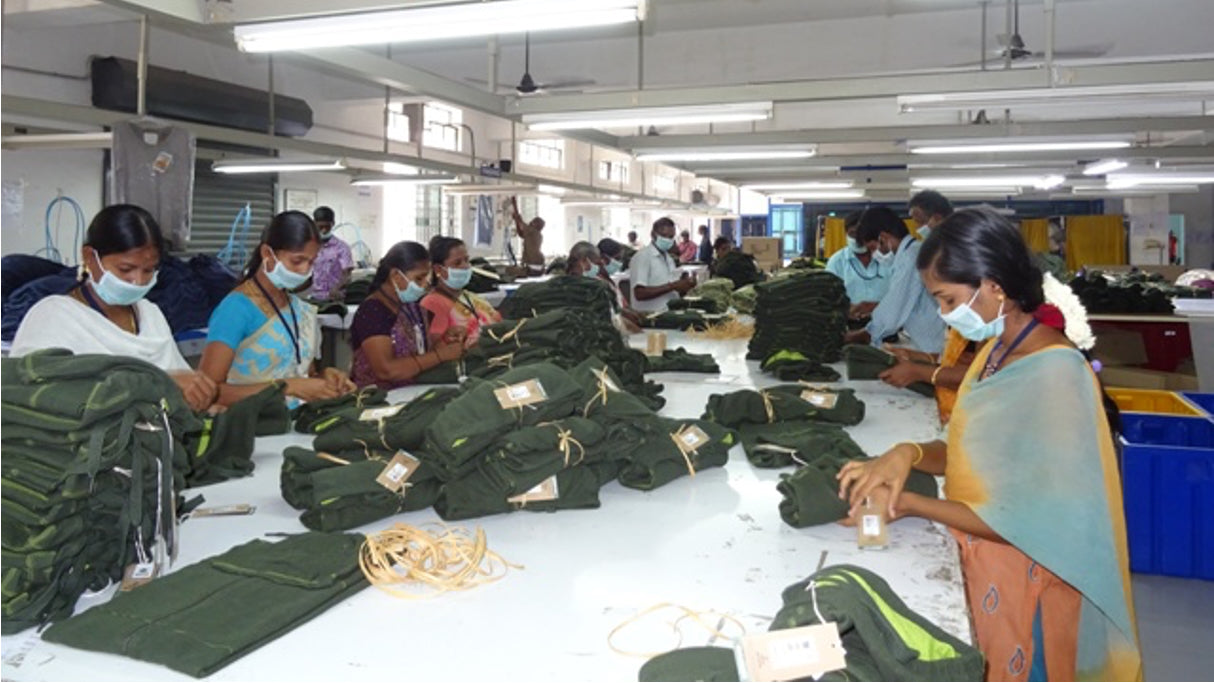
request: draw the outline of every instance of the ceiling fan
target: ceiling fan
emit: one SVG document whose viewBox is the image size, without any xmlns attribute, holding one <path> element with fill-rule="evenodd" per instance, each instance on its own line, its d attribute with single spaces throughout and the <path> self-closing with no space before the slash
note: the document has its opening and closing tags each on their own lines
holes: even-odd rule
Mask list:
<svg viewBox="0 0 1214 683">
<path fill-rule="evenodd" d="M 988 66 L 996 66 L 1001 62 L 1017 64 L 1037 63 L 1046 58 L 1045 51 L 1037 51 L 1030 49 L 1020 33 L 1019 16 L 1020 7 L 1019 0 L 1008 0 L 1012 10 L 1010 33 L 999 34 L 996 39 L 1000 47 L 991 51 L 990 56 L 985 62 Z M 1113 46 L 1112 42 L 1103 44 L 1077 47 L 1072 49 L 1054 50 L 1053 57 L 1060 59 L 1076 59 L 1101 57 L 1109 52 Z M 986 22 L 986 7 L 989 3 L 983 2 L 983 27 Z M 980 62 L 968 62 L 957 66 L 973 66 Z M 986 48 L 985 43 L 982 47 L 985 53 Z M 985 41 L 985 29 L 982 35 Z"/>
<path fill-rule="evenodd" d="M 522 96 L 541 94 L 549 91 L 575 89 L 596 84 L 596 80 L 591 79 L 566 78 L 544 83 L 537 83 L 530 72 L 530 48 L 529 33 L 525 33 L 525 51 L 524 72 L 518 84 L 512 88 L 508 86 L 500 87 L 499 90 L 508 93 L 512 92 Z M 470 82 L 487 85 L 487 80 L 473 78 L 465 78 Z"/>
</svg>

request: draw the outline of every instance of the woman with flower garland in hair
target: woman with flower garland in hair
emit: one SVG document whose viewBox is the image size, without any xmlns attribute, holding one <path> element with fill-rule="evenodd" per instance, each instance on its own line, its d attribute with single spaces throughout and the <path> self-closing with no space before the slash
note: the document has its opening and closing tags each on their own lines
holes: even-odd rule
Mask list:
<svg viewBox="0 0 1214 683">
<path fill-rule="evenodd" d="M 1141 680 L 1142 672 L 1130 586 L 1120 480 L 1100 382 L 1079 348 L 1092 342 L 1082 309 L 1067 290 L 1052 286 L 1043 292 L 1043 279 L 1017 229 L 993 211 L 963 210 L 943 221 L 925 241 L 916 263 L 926 288 L 939 303 L 942 317 L 954 330 L 982 345 L 960 389 L 946 441 L 898 444 L 877 459 L 850 463 L 840 471 L 840 494 L 856 508 L 868 497 L 887 505 L 890 517 L 920 516 L 948 525 L 957 538 L 978 646 L 987 658 L 987 680 Z M 911 468 L 945 477 L 944 500 L 932 499 L 902 491 Z M 1055 306 L 1046 307 L 1046 294 L 1055 297 Z"/>
</svg>

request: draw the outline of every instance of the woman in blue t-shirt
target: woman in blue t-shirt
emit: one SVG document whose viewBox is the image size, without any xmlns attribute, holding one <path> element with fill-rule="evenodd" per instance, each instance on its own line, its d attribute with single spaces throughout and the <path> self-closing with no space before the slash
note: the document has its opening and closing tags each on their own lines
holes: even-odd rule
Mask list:
<svg viewBox="0 0 1214 683">
<path fill-rule="evenodd" d="M 298 210 L 277 214 L 263 233 L 260 243 L 244 272 L 244 278 L 213 312 L 210 319 L 207 343 L 199 369 L 220 385 L 219 403 L 227 405 L 260 391 L 270 382 L 284 382 L 287 397 L 305 401 L 337 397 L 356 388 L 345 373 L 331 367 L 318 374 L 314 365 L 320 337 L 316 308 L 291 293 L 307 284 L 320 247 L 319 234 L 311 218 Z"/>
</svg>

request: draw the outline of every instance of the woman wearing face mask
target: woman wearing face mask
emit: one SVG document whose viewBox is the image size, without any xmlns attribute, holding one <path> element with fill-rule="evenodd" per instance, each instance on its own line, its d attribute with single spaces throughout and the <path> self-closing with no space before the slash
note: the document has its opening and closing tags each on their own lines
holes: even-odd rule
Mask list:
<svg viewBox="0 0 1214 683">
<path fill-rule="evenodd" d="M 175 344 L 171 329 L 159 308 L 144 297 L 155 286 L 157 270 L 164 252 L 163 238 L 157 222 L 146 210 L 133 205 L 114 205 L 101 210 L 90 223 L 81 255 L 81 282 L 67 294 L 48 296 L 31 308 L 17 330 L 10 353 L 13 358 L 44 348 L 64 348 L 78 354 L 102 354 L 132 357 L 148 362 L 168 372 L 182 390 L 188 404 L 195 410 L 207 409 L 217 396 L 217 385 L 205 375 L 192 371 Z"/>
<path fill-rule="evenodd" d="M 1055 309 L 1044 305 L 1043 278 L 1015 226 L 991 211 L 961 210 L 944 221 L 927 238 L 916 262 L 925 286 L 939 303 L 941 316 L 964 337 L 983 343 L 960 389 L 946 441 L 900 444 L 874 460 L 850 463 L 840 471 L 840 493 L 855 506 L 869 496 L 887 501 L 891 517 L 920 516 L 948 525 L 958 541 L 978 645 L 987 658 L 989 680 L 1141 680 L 1142 672 L 1130 588 L 1120 478 L 1101 384 L 1084 357 L 1058 327 L 1067 328 Z M 911 468 L 946 477 L 943 501 L 901 491 Z M 1068 289 L 1051 285 L 1051 291 L 1067 311 L 1076 306 Z M 1079 330 L 1077 342 L 1090 345 L 1090 331 Z M 1071 320 L 1073 329 L 1087 326 Z"/>
<path fill-rule="evenodd" d="M 475 293 L 464 291 L 471 278 L 472 272 L 467 249 L 463 241 L 455 238 L 437 236 L 430 241 L 430 252 L 433 276 L 432 289 L 421 301 L 421 307 L 431 314 L 429 333 L 430 343 L 436 345 L 443 343 L 462 343 L 467 347 L 475 343 L 483 326 L 501 321 L 501 317 L 491 304 Z"/>
<path fill-rule="evenodd" d="M 887 270 L 868 247 L 856 240 L 862 211 L 856 211 L 845 217 L 844 224 L 847 236 L 847 244 L 836 252 L 828 259 L 825 269 L 843 280 L 849 298 L 852 303 L 851 316 L 854 319 L 866 318 L 882 299 L 889 287 L 889 279 Z"/>
<path fill-rule="evenodd" d="M 446 343 L 430 344 L 427 335 L 427 314 L 418 304 L 427 291 L 431 275 L 431 265 L 428 252 L 424 246 L 416 242 L 406 241 L 395 244 L 380 261 L 370 287 L 371 294 L 359 307 L 350 329 L 353 352 L 352 379 L 359 387 L 376 385 L 387 390 L 407 385 L 418 375 L 444 362 L 461 358 L 464 349 L 461 343 Z"/>
<path fill-rule="evenodd" d="M 309 401 L 340 396 L 356 388 L 344 372 L 331 368 L 317 374 L 313 361 L 319 346 L 319 331 L 315 308 L 292 293 L 310 280 L 312 266 L 320 248 L 319 234 L 311 218 L 298 210 L 277 214 L 263 233 L 259 244 L 244 272 L 244 278 L 224 299 L 212 314 L 200 369 L 220 385 L 220 402 L 226 405 L 259 392 L 270 382 L 285 382 L 285 394 L 291 399 Z"/>
</svg>

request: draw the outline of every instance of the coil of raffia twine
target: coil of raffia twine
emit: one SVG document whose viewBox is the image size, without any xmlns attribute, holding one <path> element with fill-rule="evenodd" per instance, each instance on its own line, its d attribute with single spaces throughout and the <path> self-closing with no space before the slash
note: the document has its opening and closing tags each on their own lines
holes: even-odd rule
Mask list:
<svg viewBox="0 0 1214 683">
<path fill-rule="evenodd" d="M 397 523 L 390 528 L 367 536 L 359 551 L 359 564 L 369 583 L 396 597 L 408 599 L 426 598 L 450 591 L 466 590 L 499 580 L 511 569 L 524 569 L 522 565 L 511 564 L 495 552 L 488 549 L 485 533 L 478 527 L 474 532 L 462 527 L 449 527 L 444 524 L 429 524 L 418 527 Z"/>
<path fill-rule="evenodd" d="M 688 335 L 694 338 L 699 338 L 716 340 L 729 339 L 750 339 L 754 333 L 754 325 L 743 322 L 735 318 L 731 317 L 723 321 L 711 324 L 705 329 L 701 331 L 695 330 L 688 330 Z"/>
</svg>

